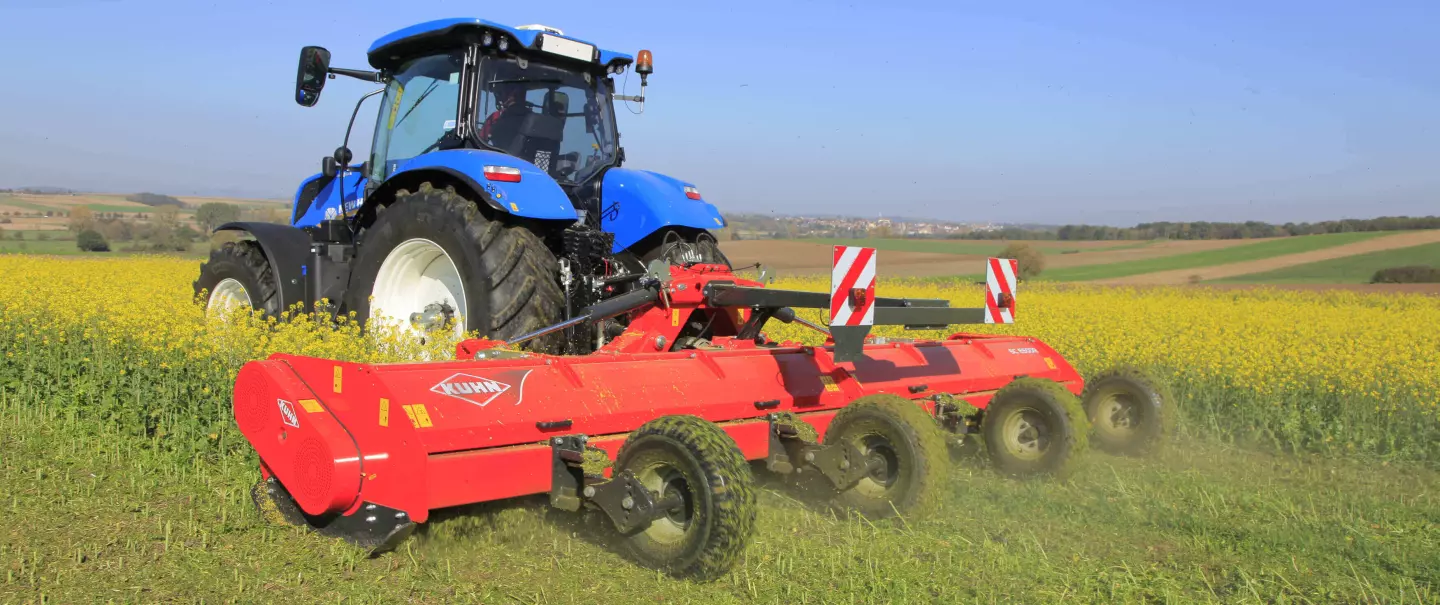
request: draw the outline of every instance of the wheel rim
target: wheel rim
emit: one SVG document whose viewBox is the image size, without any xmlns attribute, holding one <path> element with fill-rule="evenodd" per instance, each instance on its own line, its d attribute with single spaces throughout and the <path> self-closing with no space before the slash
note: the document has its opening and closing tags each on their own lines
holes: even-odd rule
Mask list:
<svg viewBox="0 0 1440 605">
<path fill-rule="evenodd" d="M 1007 452 L 1014 457 L 1026 460 L 1036 460 L 1044 455 L 1049 446 L 1050 427 L 1044 416 L 1039 411 L 1032 408 L 1024 408 L 1013 411 L 1004 421 L 1002 435 L 1003 444 Z"/>
<path fill-rule="evenodd" d="M 418 238 L 403 242 L 392 250 L 382 263 L 374 283 L 369 319 L 417 335 L 442 327 L 448 320 L 455 335 L 460 336 L 465 332 L 462 317 L 466 304 L 463 281 L 453 260 L 442 247 L 430 240 Z"/>
<path fill-rule="evenodd" d="M 889 490 L 898 480 L 900 476 L 899 456 L 889 440 L 880 435 L 871 434 L 864 437 L 859 444 L 862 457 L 869 469 L 868 473 L 857 483 L 856 488 L 868 496 L 879 497 Z"/>
<path fill-rule="evenodd" d="M 1095 425 L 1098 430 L 1108 435 L 1118 438 L 1128 438 L 1138 430 L 1141 422 L 1141 409 L 1134 397 L 1127 393 L 1117 391 L 1106 393 L 1099 397 L 1095 406 Z"/>
<path fill-rule="evenodd" d="M 644 533 L 658 543 L 670 545 L 683 541 L 693 521 L 694 515 L 693 494 L 680 470 L 666 462 L 656 461 L 647 464 L 635 472 L 636 479 L 650 491 L 656 502 L 660 502 L 672 494 L 679 494 L 682 502 L 680 506 L 671 509 L 664 515 L 654 520 Z"/>
<path fill-rule="evenodd" d="M 226 278 L 217 283 L 213 289 L 207 303 L 207 312 L 212 314 L 228 311 L 237 307 L 247 308 L 252 307 L 252 301 L 244 285 L 234 278 Z"/>
</svg>

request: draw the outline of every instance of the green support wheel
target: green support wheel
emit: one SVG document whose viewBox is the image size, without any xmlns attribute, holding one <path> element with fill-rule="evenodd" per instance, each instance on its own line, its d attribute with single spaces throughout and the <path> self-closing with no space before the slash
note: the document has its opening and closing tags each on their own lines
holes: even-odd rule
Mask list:
<svg viewBox="0 0 1440 605">
<path fill-rule="evenodd" d="M 992 463 L 1003 473 L 1020 476 L 1046 474 L 1063 477 L 1073 470 L 1074 463 L 1087 446 L 1088 422 L 1079 400 L 1061 385 L 1053 381 L 1034 378 L 1022 378 L 1011 382 L 996 394 L 985 411 L 981 424 L 981 434 Z"/>
<path fill-rule="evenodd" d="M 1168 435 L 1173 435 L 1178 419 L 1178 411 L 1173 397 L 1164 383 L 1145 371 L 1132 366 L 1123 366 L 1103 373 L 1087 381 L 1082 403 L 1093 428 L 1093 437 L 1098 448 L 1112 453 L 1126 455 L 1144 455 L 1154 452 Z"/>
<path fill-rule="evenodd" d="M 915 402 L 896 395 L 879 394 L 859 398 L 849 404 L 836 415 L 827 429 L 825 439 L 826 444 L 847 442 L 856 447 L 870 468 L 870 472 L 855 485 L 839 494 L 835 503 L 840 507 L 856 510 L 867 517 L 882 518 L 896 514 L 919 515 L 936 508 L 941 483 L 948 468 L 949 453 L 939 427 L 932 417 Z"/>
<path fill-rule="evenodd" d="M 645 424 L 628 438 L 617 455 L 615 472 L 629 471 L 650 491 L 657 502 L 677 493 L 682 504 L 655 521 L 647 528 L 624 538 L 624 549 L 640 563 L 678 576 L 709 580 L 727 573 L 740 557 L 753 535 L 756 513 L 756 490 L 748 463 L 731 438 L 716 425 L 695 416 L 677 415 L 658 418 Z"/>
</svg>

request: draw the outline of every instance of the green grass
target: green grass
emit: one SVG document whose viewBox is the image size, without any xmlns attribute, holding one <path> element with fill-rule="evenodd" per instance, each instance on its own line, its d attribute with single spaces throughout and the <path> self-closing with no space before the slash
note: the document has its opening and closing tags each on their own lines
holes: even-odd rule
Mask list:
<svg viewBox="0 0 1440 605">
<path fill-rule="evenodd" d="M 1264 283 L 1287 284 L 1330 283 L 1368 283 L 1376 271 L 1386 268 L 1413 265 L 1440 266 L 1440 243 L 1422 245 L 1367 253 L 1294 266 L 1267 272 L 1243 275 L 1223 280 L 1216 280 L 1212 283 Z"/>
<path fill-rule="evenodd" d="M 7 522 L 0 545 L 0 601 L 121 602 L 592 602 L 802 603 L 811 602 L 1431 602 L 1440 597 L 1440 533 L 1436 474 L 1423 469 L 1277 457 L 1186 439 L 1150 461 L 1093 454 L 1070 482 L 1009 480 L 970 461 L 955 466 L 944 488 L 942 513 L 928 517 L 874 523 L 831 515 L 763 474 L 757 534 L 734 573 L 708 584 L 684 582 L 641 569 L 612 551 L 600 520 L 545 510 L 536 499 L 470 507 L 438 515 L 399 550 L 370 560 L 345 544 L 292 528 L 263 525 L 245 490 L 258 476 L 251 456 L 184 456 L 157 448 L 154 441 L 106 428 L 13 394 L 0 403 L 0 492 Z"/>
<path fill-rule="evenodd" d="M 43 254 L 64 255 L 81 254 L 73 238 L 66 240 L 56 240 L 38 241 L 27 233 L 26 240 L 20 241 L 11 239 L 8 230 L 5 234 L 6 238 L 0 241 L 0 254 Z"/>
<path fill-rule="evenodd" d="M 1263 259 L 1290 254 L 1307 252 L 1357 242 L 1376 237 L 1393 234 L 1395 232 L 1363 232 L 1289 237 L 1193 253 L 1114 263 L 1063 268 L 1045 271 L 1040 278 L 1056 281 L 1083 281 L 1116 278 L 1163 271 L 1198 268 Z"/>
<path fill-rule="evenodd" d="M 996 254 L 1009 244 L 989 241 L 967 240 L 907 239 L 875 238 L 806 238 L 798 241 L 827 245 L 865 246 L 881 250 L 954 254 L 961 255 L 991 255 Z M 1042 240 L 1024 241 L 1047 254 L 1059 254 L 1065 251 L 1077 250 L 1087 252 L 1145 247 L 1154 243 L 1149 241 L 1121 243 L 1111 246 L 1087 248 L 1079 248 L 1076 242 Z"/>
</svg>

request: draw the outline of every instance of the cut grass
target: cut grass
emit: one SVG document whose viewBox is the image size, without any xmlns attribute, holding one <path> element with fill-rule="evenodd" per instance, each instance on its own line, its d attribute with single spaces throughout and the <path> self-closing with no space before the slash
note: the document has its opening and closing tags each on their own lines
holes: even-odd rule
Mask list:
<svg viewBox="0 0 1440 605">
<path fill-rule="evenodd" d="M 263 525 L 246 492 L 258 475 L 252 456 L 183 456 L 156 449 L 150 440 L 115 432 L 12 394 L 0 402 L 0 485 L 7 522 L 0 545 L 0 602 L 435 602 L 627 602 L 706 603 L 905 602 L 1435 602 L 1440 571 L 1440 492 L 1434 471 L 1259 454 L 1186 438 L 1151 461 L 1091 454 L 1069 483 L 1011 480 L 966 461 L 950 470 L 940 515 L 877 523 L 841 518 L 803 503 L 794 491 L 765 478 L 757 535 L 733 573 L 707 585 L 681 581 L 637 567 L 607 548 L 600 520 L 545 510 L 538 498 L 443 511 L 398 550 L 370 560 L 348 545 L 292 528 Z"/>
<path fill-rule="evenodd" d="M 1266 283 L 1281 284 L 1368 283 L 1376 271 L 1387 268 L 1413 265 L 1440 266 L 1440 242 L 1416 246 L 1372 252 L 1289 267 L 1272 271 L 1243 275 L 1223 280 L 1215 280 L 1206 283 Z"/>
<path fill-rule="evenodd" d="M 1042 273 L 1041 279 L 1056 281 L 1084 281 L 1117 278 L 1163 271 L 1198 268 L 1263 259 L 1290 254 L 1302 253 L 1352 243 L 1395 233 L 1391 232 L 1364 232 L 1295 236 L 1200 252 L 1124 262 L 1054 269 Z"/>
<path fill-rule="evenodd" d="M 894 238 L 808 238 L 799 240 L 824 245 L 841 245 L 870 247 L 879 250 L 966 255 L 995 255 L 1011 242 L 1003 242 L 971 240 L 904 239 Z M 1077 247 L 1078 242 L 1047 240 L 1029 240 L 1015 243 L 1027 243 L 1048 254 L 1059 254 L 1071 251 L 1088 252 L 1146 247 L 1154 242 L 1149 241 L 1131 242 L 1102 247 Z"/>
</svg>

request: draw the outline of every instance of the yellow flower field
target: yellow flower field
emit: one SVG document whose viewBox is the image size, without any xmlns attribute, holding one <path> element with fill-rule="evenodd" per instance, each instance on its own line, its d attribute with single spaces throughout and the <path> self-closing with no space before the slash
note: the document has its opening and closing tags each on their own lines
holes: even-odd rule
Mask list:
<svg viewBox="0 0 1440 605">
<path fill-rule="evenodd" d="M 1299 449 L 1440 462 L 1440 299 L 1422 296 L 1380 296 L 1342 292 L 1219 291 L 1188 288 L 1143 290 L 1022 284 L 1015 326 L 965 326 L 957 329 L 1027 334 L 1047 341 L 1086 373 L 1126 361 L 1149 367 L 1171 380 L 1186 415 L 1186 431 Z M 279 326 L 244 316 L 228 322 L 207 321 L 190 297 L 197 262 L 170 258 L 78 259 L 0 255 L 0 391 L 43 393 L 52 404 L 105 418 L 155 437 L 168 436 L 203 448 L 231 433 L 228 401 L 230 382 L 242 362 L 280 351 L 353 360 L 393 361 L 448 354 L 453 344 L 442 340 L 423 347 L 393 338 L 362 336 L 353 325 L 327 326 L 304 318 Z M 956 282 L 903 280 L 881 283 L 880 295 L 950 299 L 953 306 L 980 306 L 983 294 L 978 286 Z M 771 325 L 771 338 L 814 341 L 814 334 L 801 326 Z M 818 279 L 777 280 L 774 287 L 823 290 L 829 285 Z"/>
</svg>

